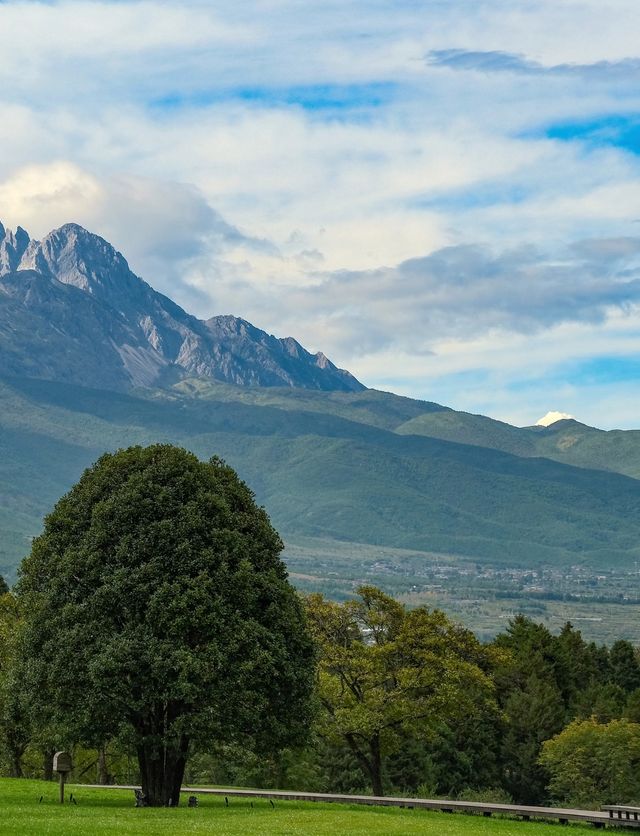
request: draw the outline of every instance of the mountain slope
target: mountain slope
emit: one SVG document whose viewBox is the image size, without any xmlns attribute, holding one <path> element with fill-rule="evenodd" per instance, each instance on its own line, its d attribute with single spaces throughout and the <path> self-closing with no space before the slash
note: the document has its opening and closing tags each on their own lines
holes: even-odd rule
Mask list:
<svg viewBox="0 0 640 836">
<path fill-rule="evenodd" d="M 208 377 L 243 385 L 303 387 L 324 390 L 359 391 L 366 388 L 347 372 L 336 367 L 321 353 L 311 354 L 292 338 L 278 339 L 233 316 L 219 316 L 204 322 L 193 317 L 134 274 L 125 260 L 107 241 L 75 224 L 68 224 L 50 233 L 41 241 L 31 241 L 24 229 L 12 234 L 0 224 L 0 365 L 14 374 L 86 383 L 88 373 L 81 368 L 85 359 L 86 334 L 93 333 L 93 353 L 103 356 L 98 368 L 92 367 L 89 379 L 102 388 L 161 385 L 187 375 Z M 43 356 L 50 341 L 52 350 L 43 363 Z"/>
<path fill-rule="evenodd" d="M 396 431 L 401 434 L 420 435 L 467 444 L 477 445 L 528 457 L 544 457 L 575 466 L 612 471 L 640 479 L 640 430 L 616 430 L 604 431 L 582 424 L 575 420 L 560 420 L 547 427 L 539 426 L 520 428 L 479 415 L 449 410 L 437 412 L 419 415 L 396 427 Z"/>
<path fill-rule="evenodd" d="M 403 435 L 418 435 L 497 450 L 524 457 L 543 457 L 580 467 L 612 471 L 640 479 L 640 430 L 619 430 L 603 431 L 572 420 L 559 421 L 547 427 L 538 426 L 521 428 L 480 415 L 457 411 L 435 403 L 415 400 L 375 390 L 368 390 L 364 393 L 321 393 L 303 390 L 282 391 L 278 389 L 240 389 L 205 380 L 187 379 L 173 386 L 175 391 L 200 399 L 233 400 L 260 405 L 270 405 L 287 410 L 292 408 L 341 415 L 356 421 L 392 430 Z"/>
<path fill-rule="evenodd" d="M 0 276 L 0 363 L 7 374 L 34 376 L 89 385 L 97 383 L 109 389 L 125 388 L 129 381 L 128 371 L 122 360 L 123 347 L 135 343 L 136 335 L 124 317 L 116 314 L 98 300 L 76 288 L 31 270 L 21 270 Z M 146 368 L 149 378 L 157 376 L 163 367 L 162 361 L 152 352 L 137 351 L 136 357 L 138 368 Z"/>
<path fill-rule="evenodd" d="M 461 555 L 517 565 L 555 564 L 632 565 L 640 554 L 640 481 L 614 474 L 571 467 L 543 459 L 527 459 L 498 451 L 424 437 L 404 435 L 354 419 L 360 409 L 365 416 L 377 399 L 384 414 L 416 408 L 417 402 L 393 404 L 394 396 L 372 397 L 370 392 L 346 394 L 341 407 L 351 411 L 351 418 L 331 413 L 248 403 L 241 400 L 250 390 L 225 386 L 223 399 L 202 399 L 173 392 L 115 393 L 43 381 L 5 379 L 0 386 L 0 485 L 1 561 L 11 571 L 41 525 L 41 516 L 104 449 L 162 441 L 182 444 L 203 457 L 220 454 L 249 482 L 287 540 L 310 536 Z M 298 391 L 277 390 L 280 398 L 297 400 Z M 239 399 L 231 399 L 231 390 L 237 388 Z M 270 397 L 269 389 L 254 392 Z"/>
<path fill-rule="evenodd" d="M 604 431 L 585 425 L 574 420 L 561 420 L 545 428 L 530 428 L 530 432 L 534 437 L 537 454 L 579 466 L 615 471 L 640 479 L 640 430 L 616 430 Z"/>
</svg>

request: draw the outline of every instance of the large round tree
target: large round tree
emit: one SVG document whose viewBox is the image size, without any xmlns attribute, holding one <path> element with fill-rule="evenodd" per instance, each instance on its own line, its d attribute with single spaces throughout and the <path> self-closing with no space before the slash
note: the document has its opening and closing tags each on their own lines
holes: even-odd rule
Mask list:
<svg viewBox="0 0 640 836">
<path fill-rule="evenodd" d="M 186 451 L 166 444 L 105 454 L 56 505 L 21 569 L 19 589 L 26 615 L 24 642 L 27 676 L 36 714 L 65 741 L 97 746 L 113 736 L 128 736 L 137 751 L 143 791 L 151 805 L 177 805 L 188 752 L 194 744 L 236 739 L 261 748 L 277 749 L 301 739 L 308 723 L 313 674 L 313 650 L 300 603 L 279 557 L 283 544 L 264 511 L 255 504 L 252 493 L 231 468 L 216 458 L 206 463 Z"/>
</svg>

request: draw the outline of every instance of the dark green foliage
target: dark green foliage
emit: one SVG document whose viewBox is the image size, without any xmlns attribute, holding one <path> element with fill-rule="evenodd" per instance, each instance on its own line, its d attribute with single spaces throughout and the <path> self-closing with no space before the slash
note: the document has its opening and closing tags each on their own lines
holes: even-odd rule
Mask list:
<svg viewBox="0 0 640 836">
<path fill-rule="evenodd" d="M 611 681 L 621 688 L 624 692 L 629 693 L 640 687 L 640 665 L 635 651 L 630 642 L 623 640 L 618 640 L 612 646 L 610 650 L 609 657 L 610 673 Z"/>
<path fill-rule="evenodd" d="M 589 715 L 593 717 L 600 723 L 607 723 L 622 716 L 627 704 L 627 695 L 621 687 L 613 682 L 595 685 L 587 692 L 591 700 L 591 708 Z"/>
<path fill-rule="evenodd" d="M 565 707 L 555 683 L 550 679 L 541 679 L 533 673 L 522 687 L 513 691 L 506 699 L 504 706 L 506 728 L 502 741 L 503 778 L 504 786 L 517 802 L 535 804 L 544 798 L 548 776 L 538 762 L 541 744 L 561 730 L 565 723 Z"/>
<path fill-rule="evenodd" d="M 506 632 L 496 638 L 495 645 L 507 653 L 505 663 L 495 672 L 499 698 L 504 712 L 504 730 L 501 742 L 501 758 L 504 786 L 518 803 L 540 803 L 544 798 L 548 777 L 538 760 L 542 743 L 561 730 L 568 720 L 568 706 L 580 684 L 582 657 L 579 651 L 584 643 L 579 633 L 575 634 L 570 625 L 566 625 L 560 637 L 554 637 L 545 627 L 522 616 L 518 616 L 510 622 Z"/>
<path fill-rule="evenodd" d="M 264 511 L 256 506 L 249 488 L 218 458 L 205 464 L 186 451 L 163 444 L 146 448 L 136 447 L 103 456 L 57 504 L 22 567 L 19 590 L 26 614 L 25 647 L 32 700 L 41 720 L 57 730 L 60 740 L 100 747 L 106 739 L 123 735 L 138 753 L 143 787 L 154 803 L 175 804 L 189 747 L 198 743 L 236 739 L 259 750 L 279 748 L 302 739 L 308 725 L 313 656 L 302 609 L 278 555 L 283 546 Z"/>
<path fill-rule="evenodd" d="M 462 792 L 500 785 L 499 753 L 501 730 L 496 711 L 482 711 L 480 707 L 476 714 L 452 723 L 435 723 L 432 731 L 425 740 L 409 736 L 398 751 L 387 759 L 386 770 L 388 782 L 399 794 L 414 795 L 419 792 L 437 796 L 456 797 Z"/>
<path fill-rule="evenodd" d="M 438 791 L 438 779 L 440 775 L 440 759 L 436 765 L 432 750 L 434 747 L 429 745 L 424 739 L 417 738 L 413 735 L 401 735 L 402 742 L 398 749 L 387 757 L 385 765 L 385 771 L 386 785 L 392 788 L 394 794 L 411 796 L 417 794 L 419 787 L 429 787 L 429 793 L 435 795 Z"/>
<path fill-rule="evenodd" d="M 583 699 L 584 692 L 595 682 L 602 681 L 607 677 L 608 667 L 608 655 L 604 647 L 604 659 L 595 644 L 587 644 L 579 631 L 575 630 L 570 623 L 566 623 L 555 641 L 554 664 L 557 685 L 560 690 L 570 715 L 576 714 L 576 705 Z"/>
<path fill-rule="evenodd" d="M 22 777 L 22 757 L 29 743 L 32 732 L 32 725 L 24 688 L 24 670 L 19 651 L 21 638 L 20 621 L 20 612 L 17 600 L 11 592 L 5 591 L 0 597 L 0 756 L 5 772 L 13 777 Z"/>
<path fill-rule="evenodd" d="M 623 717 L 633 723 L 640 723 L 640 689 L 637 689 L 630 694 L 629 694 L 625 708 L 623 713 Z"/>
<path fill-rule="evenodd" d="M 285 789 L 312 792 L 366 793 L 367 788 L 361 772 L 351 753 L 346 749 L 316 738 L 311 745 L 304 748 L 286 749 L 262 755 L 240 746 L 228 745 L 217 747 L 212 751 L 196 752 L 189 762 L 185 776 L 185 784 L 213 784 L 227 786 L 258 787 L 272 789 Z"/>
<path fill-rule="evenodd" d="M 557 636 L 552 635 L 545 627 L 519 615 L 510 624 L 506 631 L 495 639 L 495 645 L 508 653 L 507 662 L 496 670 L 498 695 L 504 710 L 505 725 L 501 746 L 503 784 L 518 802 L 541 803 L 546 799 L 549 776 L 546 772 L 547 760 L 540 761 L 541 746 L 576 718 L 589 719 L 605 724 L 624 716 L 634 720 L 640 716 L 640 691 L 633 687 L 639 673 L 635 650 L 627 641 L 617 641 L 610 649 L 586 643 L 580 632 L 567 623 Z"/>
</svg>

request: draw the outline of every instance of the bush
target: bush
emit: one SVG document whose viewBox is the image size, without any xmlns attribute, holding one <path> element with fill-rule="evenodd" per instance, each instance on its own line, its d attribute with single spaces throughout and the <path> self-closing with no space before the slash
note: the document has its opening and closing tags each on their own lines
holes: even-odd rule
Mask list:
<svg viewBox="0 0 640 836">
<path fill-rule="evenodd" d="M 594 809 L 604 804 L 636 804 L 640 802 L 640 724 L 632 723 L 627 720 L 614 720 L 606 724 L 599 724 L 594 717 L 587 720 L 573 722 L 557 735 L 543 744 L 540 761 L 551 777 L 548 787 L 554 799 L 562 803 Z"/>
</svg>

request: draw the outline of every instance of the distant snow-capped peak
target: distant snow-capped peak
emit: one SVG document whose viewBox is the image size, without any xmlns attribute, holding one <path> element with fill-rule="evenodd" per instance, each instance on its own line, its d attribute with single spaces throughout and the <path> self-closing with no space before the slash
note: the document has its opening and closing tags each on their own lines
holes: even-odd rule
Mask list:
<svg viewBox="0 0 640 836">
<path fill-rule="evenodd" d="M 549 426 L 557 421 L 569 419 L 574 419 L 574 416 L 566 413 L 555 411 L 549 411 L 546 415 L 542 417 L 536 422 L 536 426 L 541 426 L 545 427 Z"/>
</svg>

